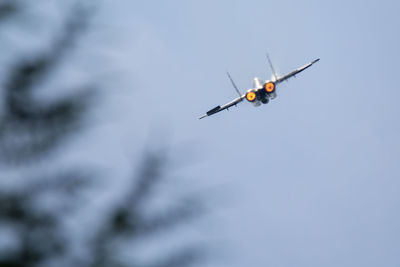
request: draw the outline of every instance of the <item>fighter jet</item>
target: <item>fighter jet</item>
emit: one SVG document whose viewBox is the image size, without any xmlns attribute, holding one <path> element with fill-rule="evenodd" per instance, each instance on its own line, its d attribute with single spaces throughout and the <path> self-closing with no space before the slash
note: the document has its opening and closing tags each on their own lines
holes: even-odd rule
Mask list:
<svg viewBox="0 0 400 267">
<path fill-rule="evenodd" d="M 291 72 L 285 75 L 279 77 L 276 72 L 268 55 L 267 54 L 267 58 L 272 71 L 272 76 L 271 80 L 264 81 L 259 78 L 254 78 L 253 83 L 253 88 L 248 90 L 245 94 L 241 94 L 238 88 L 232 78 L 228 71 L 227 74 L 232 84 L 239 96 L 230 102 L 224 105 L 220 106 L 220 105 L 210 110 L 204 115 L 199 118 L 200 119 L 207 117 L 236 105 L 241 102 L 245 99 L 256 107 L 262 104 L 267 104 L 270 99 L 276 98 L 276 86 L 280 83 L 287 80 L 308 68 L 321 59 L 318 58 L 303 66 L 298 68 Z"/>
</svg>

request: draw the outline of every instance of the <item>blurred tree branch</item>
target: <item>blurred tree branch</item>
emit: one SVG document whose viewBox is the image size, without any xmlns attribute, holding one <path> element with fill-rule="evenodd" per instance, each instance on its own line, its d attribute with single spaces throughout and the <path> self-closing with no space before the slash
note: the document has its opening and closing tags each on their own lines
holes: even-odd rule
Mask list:
<svg viewBox="0 0 400 267">
<path fill-rule="evenodd" d="M 4 1 L 0 3 L 0 23 L 17 12 L 19 7 L 17 3 L 14 1 L 10 0 L 8 1 Z"/>
<path fill-rule="evenodd" d="M 33 90 L 50 76 L 58 64 L 62 62 L 64 56 L 69 50 L 74 42 L 82 32 L 87 24 L 88 12 L 81 8 L 72 10 L 60 35 L 49 50 L 31 58 L 19 58 L 10 69 L 4 86 L 5 96 L 5 108 L 0 120 L 0 153 L 3 161 L 14 162 L 20 160 L 36 159 L 39 155 L 47 152 L 58 143 L 61 138 L 65 138 L 67 132 L 77 127 L 85 108 L 88 106 L 88 101 L 92 95 L 92 86 L 88 86 L 78 94 L 62 99 L 55 103 L 46 104 L 33 98 Z"/>
<path fill-rule="evenodd" d="M 16 188 L 0 188 L 0 229 L 13 229 L 10 233 L 16 245 L 12 247 L 0 248 L 0 266 L 44 266 L 50 262 L 56 265 L 62 263 L 80 262 L 79 266 L 130 266 L 157 267 L 188 266 L 197 262 L 201 257 L 201 252 L 196 246 L 190 245 L 183 249 L 168 251 L 151 262 L 138 264 L 130 259 L 117 258 L 119 254 L 118 248 L 147 237 L 163 232 L 199 216 L 201 210 L 198 200 L 190 197 L 160 212 L 148 215 L 146 211 L 150 200 L 158 194 L 156 186 L 162 182 L 166 172 L 165 167 L 168 161 L 165 151 L 154 153 L 148 152 L 143 155 L 144 160 L 139 173 L 132 178 L 133 183 L 129 185 L 110 214 L 99 216 L 99 224 L 87 229 L 94 234 L 87 236 L 90 253 L 83 259 L 71 254 L 68 239 L 75 234 L 65 230 L 64 221 L 67 215 L 64 208 L 71 210 L 85 209 L 84 203 L 80 203 L 76 195 L 93 184 L 86 170 L 57 170 L 55 174 L 47 175 L 39 169 L 37 174 L 30 175 Z M 91 10 L 77 6 L 70 11 L 62 29 L 52 43 L 51 48 L 41 53 L 36 53 L 30 58 L 17 57 L 14 64 L 10 66 L 3 86 L 4 96 L 4 107 L 0 116 L 0 162 L 5 166 L 22 166 L 38 162 L 43 159 L 50 160 L 50 155 L 58 145 L 62 144 L 68 135 L 77 131 L 89 106 L 94 86 L 84 84 L 79 92 L 50 103 L 34 98 L 34 91 L 54 75 L 56 68 L 65 61 L 75 42 L 86 28 Z M 0 4 L 0 23 L 8 17 L 20 12 L 23 7 L 22 2 L 5 1 Z M 43 206 L 43 198 L 50 194 L 52 202 L 61 202 L 61 206 L 47 207 Z"/>
<path fill-rule="evenodd" d="M 202 213 L 197 199 L 190 198 L 180 205 L 170 208 L 162 213 L 158 213 L 149 218 L 143 212 L 146 206 L 146 202 L 152 198 L 157 191 L 155 188 L 161 181 L 165 172 L 163 168 L 167 161 L 165 157 L 165 152 L 157 153 L 147 152 L 144 157 L 144 161 L 138 176 L 134 178 L 135 183 L 130 186 L 126 195 L 122 197 L 119 204 L 108 217 L 105 218 L 103 226 L 97 233 L 92 243 L 94 248 L 94 259 L 91 266 L 112 266 L 115 261 L 115 253 L 109 244 L 113 244 L 117 240 L 123 240 L 132 242 L 145 236 L 154 235 L 162 231 L 167 231 L 173 227 L 185 222 L 198 216 Z M 173 252 L 162 260 L 142 266 L 166 266 L 188 266 L 198 261 L 202 251 L 197 247 L 190 247 L 177 252 Z M 127 264 L 121 266 L 138 266 L 138 264 L 131 265 Z"/>
</svg>

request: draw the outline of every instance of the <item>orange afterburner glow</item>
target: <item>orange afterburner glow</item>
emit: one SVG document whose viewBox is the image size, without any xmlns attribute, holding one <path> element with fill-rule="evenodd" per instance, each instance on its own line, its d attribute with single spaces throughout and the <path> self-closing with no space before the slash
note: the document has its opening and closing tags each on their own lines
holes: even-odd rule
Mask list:
<svg viewBox="0 0 400 267">
<path fill-rule="evenodd" d="M 269 93 L 270 93 L 274 92 L 275 88 L 275 84 L 273 82 L 269 82 L 267 83 L 266 83 L 264 87 L 265 87 L 265 90 Z"/>
<path fill-rule="evenodd" d="M 246 94 L 246 99 L 250 102 L 251 102 L 255 101 L 256 97 L 256 96 L 255 92 L 251 91 Z"/>
</svg>

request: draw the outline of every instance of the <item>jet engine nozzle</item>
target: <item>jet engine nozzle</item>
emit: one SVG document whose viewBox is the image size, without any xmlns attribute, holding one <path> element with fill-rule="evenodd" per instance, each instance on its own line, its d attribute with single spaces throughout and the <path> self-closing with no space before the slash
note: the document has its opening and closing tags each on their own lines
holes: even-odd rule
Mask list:
<svg viewBox="0 0 400 267">
<path fill-rule="evenodd" d="M 274 99 L 276 96 L 275 83 L 270 81 L 268 81 L 263 85 L 265 86 L 263 86 L 269 98 Z"/>
</svg>

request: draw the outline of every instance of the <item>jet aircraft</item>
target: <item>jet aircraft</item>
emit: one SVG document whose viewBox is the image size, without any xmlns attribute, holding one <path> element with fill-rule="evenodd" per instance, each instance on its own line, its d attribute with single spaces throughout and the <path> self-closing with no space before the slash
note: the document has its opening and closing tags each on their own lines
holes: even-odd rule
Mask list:
<svg viewBox="0 0 400 267">
<path fill-rule="evenodd" d="M 227 74 L 232 84 L 239 96 L 230 102 L 224 105 L 220 106 L 220 105 L 210 110 L 204 115 L 199 118 L 200 119 L 210 116 L 221 111 L 229 108 L 241 102 L 245 99 L 256 107 L 261 105 L 261 103 L 266 104 L 268 103 L 270 99 L 273 99 L 277 96 L 276 91 L 276 85 L 294 76 L 308 68 L 321 59 L 318 58 L 303 66 L 298 68 L 291 72 L 285 75 L 278 77 L 278 76 L 274 68 L 268 55 L 267 54 L 267 58 L 272 71 L 272 76 L 271 80 L 264 81 L 259 78 L 254 78 L 253 83 L 253 88 L 248 90 L 245 94 L 241 94 L 238 88 L 229 73 L 228 71 Z"/>
</svg>

